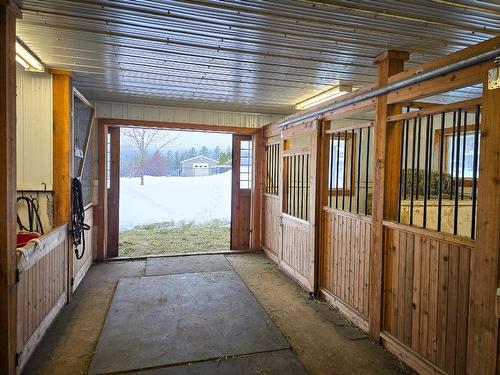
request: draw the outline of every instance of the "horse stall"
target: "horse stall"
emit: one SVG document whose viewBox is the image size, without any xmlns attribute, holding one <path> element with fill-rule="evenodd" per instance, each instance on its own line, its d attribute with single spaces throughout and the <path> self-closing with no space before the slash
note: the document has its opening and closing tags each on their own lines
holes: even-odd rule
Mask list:
<svg viewBox="0 0 500 375">
<path fill-rule="evenodd" d="M 495 250 L 489 242 L 490 200 L 496 195 L 490 189 L 493 175 L 489 171 L 495 147 L 494 133 L 498 133 L 498 110 L 492 102 L 500 100 L 499 93 L 487 88 L 487 72 L 495 65 L 490 61 L 473 61 L 469 59 L 492 48 L 491 42 L 478 45 L 475 51 L 468 49 L 409 71 L 404 71 L 405 52 L 389 51 L 377 57 L 378 84 L 347 95 L 341 100 L 292 115 L 264 127 L 264 174 L 262 244 L 265 254 L 302 287 L 319 295 L 372 338 L 420 373 L 439 374 L 494 373 L 498 322 L 495 314 L 496 282 L 486 285 L 496 274 L 498 242 Z M 462 101 L 453 100 L 453 92 L 482 85 L 483 97 Z M 432 97 L 438 94 L 449 96 L 445 103 L 434 103 Z M 452 68 L 442 75 L 425 77 L 429 71 Z M 399 86 L 385 93 L 384 87 Z"/>
<path fill-rule="evenodd" d="M 21 371 L 50 326 L 83 279 L 96 256 L 95 242 L 97 238 L 93 223 L 93 208 L 96 197 L 95 181 L 97 170 L 96 132 L 94 128 L 94 106 L 69 84 L 68 76 L 46 73 L 31 73 L 18 68 L 17 73 L 18 112 L 17 131 L 17 152 L 18 156 L 17 173 L 17 212 L 18 234 L 16 272 L 17 325 L 16 334 L 16 358 L 18 373 Z M 76 199 L 69 183 L 69 176 L 77 178 L 81 182 L 82 209 L 83 226 L 78 227 L 79 222 L 69 216 L 70 209 L 69 200 L 61 204 L 62 199 L 73 194 L 72 203 Z M 62 96 L 67 104 L 65 121 L 69 120 L 66 132 L 58 131 L 53 133 L 52 128 L 62 117 L 63 106 L 56 101 Z M 59 150 L 61 135 L 66 138 L 73 148 Z M 81 240 L 76 244 L 75 230 L 82 234 Z M 67 169 L 61 168 L 61 162 L 65 162 Z"/>
</svg>

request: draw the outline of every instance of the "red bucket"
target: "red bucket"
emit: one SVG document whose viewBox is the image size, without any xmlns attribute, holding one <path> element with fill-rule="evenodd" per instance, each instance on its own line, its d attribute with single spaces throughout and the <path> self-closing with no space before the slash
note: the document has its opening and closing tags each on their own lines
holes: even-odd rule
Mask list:
<svg viewBox="0 0 500 375">
<path fill-rule="evenodd" d="M 21 232 L 17 233 L 17 248 L 25 246 L 30 240 L 40 237 L 40 234 L 36 232 Z"/>
</svg>

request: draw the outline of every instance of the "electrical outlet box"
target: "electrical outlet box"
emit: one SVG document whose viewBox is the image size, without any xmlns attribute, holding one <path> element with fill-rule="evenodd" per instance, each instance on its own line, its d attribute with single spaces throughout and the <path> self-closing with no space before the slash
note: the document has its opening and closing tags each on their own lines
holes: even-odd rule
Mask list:
<svg viewBox="0 0 500 375">
<path fill-rule="evenodd" d="M 493 68 L 488 71 L 488 88 L 489 90 L 498 89 L 500 88 L 500 66 L 496 66 L 498 67 Z"/>
</svg>

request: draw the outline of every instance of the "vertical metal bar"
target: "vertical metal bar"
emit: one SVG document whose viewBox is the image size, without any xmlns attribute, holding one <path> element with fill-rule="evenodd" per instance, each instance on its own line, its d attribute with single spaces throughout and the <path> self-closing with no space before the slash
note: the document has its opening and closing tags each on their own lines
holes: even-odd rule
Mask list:
<svg viewBox="0 0 500 375">
<path fill-rule="evenodd" d="M 425 140 L 426 142 L 425 147 L 424 170 L 424 192 L 423 215 L 423 221 L 422 225 L 425 229 L 426 227 L 427 211 L 427 203 L 428 191 L 427 193 L 428 183 L 427 179 L 428 177 L 428 160 L 429 154 L 428 156 L 429 150 L 429 138 L 430 120 L 430 116 L 427 116 L 426 127 L 426 133 Z"/>
<path fill-rule="evenodd" d="M 354 193 L 354 188 L 353 184 L 354 180 L 354 141 L 355 143 L 354 136 L 354 128 L 351 132 L 351 144 L 350 165 L 350 171 L 349 176 L 350 184 L 349 205 L 349 212 L 352 212 L 352 197 Z"/>
<path fill-rule="evenodd" d="M 273 147 L 274 146 L 271 145 L 267 146 L 266 145 L 267 164 L 266 168 L 268 175 L 266 180 L 267 184 L 266 189 L 266 193 L 271 193 L 272 195 L 273 189 L 273 178 L 274 178 L 272 166 L 273 160 Z"/>
<path fill-rule="evenodd" d="M 292 181 L 291 172 L 291 158 L 289 155 L 286 159 L 287 167 L 287 180 L 288 184 L 287 189 L 287 213 L 290 214 L 291 212 L 291 185 Z"/>
<path fill-rule="evenodd" d="M 304 215 L 304 199 L 305 201 L 304 194 L 304 163 L 305 155 L 302 155 L 301 160 L 301 172 L 300 191 L 301 198 L 300 213 L 302 219 Z"/>
<path fill-rule="evenodd" d="M 365 188 L 365 215 L 369 214 L 368 213 L 368 190 L 369 174 L 370 154 L 370 143 L 371 127 L 368 127 L 367 143 L 366 162 L 366 167 Z"/>
<path fill-rule="evenodd" d="M 343 172 L 343 180 L 342 199 L 342 210 L 345 210 L 345 198 L 346 180 L 346 167 L 347 157 L 346 159 L 347 153 L 346 155 L 347 147 L 347 131 L 345 131 L 344 134 L 344 153 Z"/>
<path fill-rule="evenodd" d="M 414 197 L 414 186 L 415 168 L 415 164 L 416 142 L 417 120 L 415 117 L 413 124 L 412 133 L 412 153 L 411 170 L 410 195 L 410 220 L 409 224 L 413 226 L 413 219 Z"/>
<path fill-rule="evenodd" d="M 430 116 L 430 123 L 429 128 L 430 126 L 429 137 L 429 164 L 428 171 L 429 175 L 428 180 L 428 190 L 427 188 L 428 195 L 428 199 L 432 198 L 431 197 L 431 191 L 432 171 L 432 164 L 433 144 L 433 137 L 434 127 L 433 122 L 434 116 Z"/>
<path fill-rule="evenodd" d="M 293 216 L 297 217 L 298 210 L 297 208 L 299 201 L 298 202 L 299 195 L 297 189 L 297 185 L 299 177 L 298 175 L 299 171 L 299 169 L 297 165 L 299 161 L 298 159 L 298 155 L 294 155 L 293 158 Z"/>
<path fill-rule="evenodd" d="M 399 173 L 400 171 L 399 178 L 398 203 L 398 207 L 397 222 L 401 222 L 401 203 L 402 199 L 403 183 L 404 174 L 403 173 L 403 158 L 404 146 L 405 124 L 406 121 L 402 123 L 401 139 L 400 146 L 400 160 Z"/>
<path fill-rule="evenodd" d="M 450 199 L 453 199 L 453 194 L 454 186 L 453 188 L 454 183 L 453 172 L 453 167 L 455 148 L 455 141 L 456 121 L 457 114 L 456 110 L 453 114 L 452 135 L 451 148 L 451 156 L 449 160 L 450 169 L 449 171 L 451 179 L 450 192 Z"/>
<path fill-rule="evenodd" d="M 454 170 L 455 174 L 455 188 L 454 215 L 454 219 L 453 234 L 457 235 L 458 231 L 458 203 L 459 195 L 458 197 L 459 189 L 459 172 L 460 152 L 459 154 L 460 146 L 460 140 L 461 118 L 461 108 L 458 111 L 457 133 L 456 146 L 456 151 L 455 166 Z"/>
<path fill-rule="evenodd" d="M 333 146 L 334 138 L 332 133 L 330 136 L 330 162 L 329 175 L 329 179 L 328 184 L 329 182 L 328 197 L 328 203 L 329 207 L 332 207 L 332 198 L 333 178 L 333 170 L 334 172 L 333 163 Z"/>
<path fill-rule="evenodd" d="M 466 149 L 467 129 L 467 112 L 468 111 L 464 110 L 464 121 L 463 125 L 464 125 L 463 137 L 462 158 L 462 163 L 461 184 L 461 200 L 464 200 L 464 191 L 465 171 L 465 155 Z"/>
<path fill-rule="evenodd" d="M 405 138 L 404 163 L 404 200 L 408 199 L 407 198 L 407 183 L 408 163 L 408 152 L 409 132 L 408 134 L 409 128 L 409 120 L 408 120 L 404 122 L 403 126 L 405 133 Z"/>
<path fill-rule="evenodd" d="M 279 195 L 279 187 L 280 183 L 283 183 L 280 180 L 279 169 L 280 171 L 280 163 L 282 163 L 282 159 L 280 156 L 280 144 L 277 144 L 276 147 L 276 167 L 275 171 L 276 181 L 275 185 L 276 187 L 276 195 Z"/>
<path fill-rule="evenodd" d="M 418 200 L 419 196 L 419 192 L 420 172 L 420 168 L 421 148 L 421 127 L 422 119 L 420 116 L 418 119 L 418 126 L 417 147 L 417 162 L 416 167 L 417 171 L 416 180 L 416 190 L 415 199 Z"/>
<path fill-rule="evenodd" d="M 307 154 L 306 157 L 306 220 L 309 220 L 309 168 L 310 158 L 310 154 Z"/>
<path fill-rule="evenodd" d="M 441 231 L 441 224 L 442 218 L 441 220 L 442 208 L 442 196 L 443 168 L 444 145 L 445 131 L 445 113 L 443 112 L 441 116 L 441 127 L 440 136 L 439 155 L 440 153 L 439 162 L 439 176 L 438 199 L 437 231 Z"/>
<path fill-rule="evenodd" d="M 361 168 L 361 156 L 362 138 L 363 128 L 360 128 L 358 132 L 359 134 L 358 146 L 358 150 L 357 155 L 358 155 L 357 166 L 357 183 L 356 190 L 357 188 L 356 197 L 356 213 L 360 214 L 359 213 L 360 193 L 360 188 Z"/>
<path fill-rule="evenodd" d="M 337 133 L 337 153 L 336 172 L 336 209 L 338 209 L 338 205 L 339 187 L 339 169 L 340 149 L 340 133 Z"/>
<path fill-rule="evenodd" d="M 474 141 L 473 168 L 472 187 L 472 209 L 471 232 L 471 238 L 475 240 L 476 226 L 476 207 L 477 191 L 476 193 L 477 185 L 477 179 L 479 151 L 479 133 L 480 111 L 480 105 L 476 106 L 475 118 Z"/>
</svg>

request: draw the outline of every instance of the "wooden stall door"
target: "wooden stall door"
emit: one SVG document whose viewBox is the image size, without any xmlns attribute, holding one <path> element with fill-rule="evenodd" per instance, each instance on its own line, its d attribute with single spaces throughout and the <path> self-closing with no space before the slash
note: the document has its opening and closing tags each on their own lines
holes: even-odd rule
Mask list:
<svg viewBox="0 0 500 375">
<path fill-rule="evenodd" d="M 120 127 L 109 127 L 107 136 L 106 175 L 107 209 L 107 242 L 106 257 L 114 257 L 118 256 L 119 230 L 119 201 L 120 179 L 120 173 L 119 169 L 120 161 Z"/>
<path fill-rule="evenodd" d="M 252 172 L 252 141 L 251 136 L 233 135 L 232 166 L 232 193 L 231 216 L 231 244 L 230 248 L 234 250 L 248 250 L 250 243 L 250 224 L 251 202 Z"/>
</svg>

